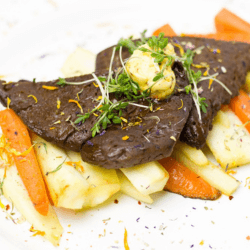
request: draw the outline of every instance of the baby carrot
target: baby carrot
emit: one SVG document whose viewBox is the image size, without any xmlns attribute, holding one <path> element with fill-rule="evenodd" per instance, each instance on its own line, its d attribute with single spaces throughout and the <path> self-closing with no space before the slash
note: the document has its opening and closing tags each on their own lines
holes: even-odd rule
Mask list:
<svg viewBox="0 0 250 250">
<path fill-rule="evenodd" d="M 164 189 L 169 191 L 175 193 L 191 198 L 198 198 L 202 199 L 215 200 L 221 196 L 221 192 L 210 185 L 199 176 L 177 161 L 171 157 L 168 157 L 158 161 L 169 173 L 169 179 Z"/>
<path fill-rule="evenodd" d="M 176 34 L 169 24 L 165 24 L 167 25 L 164 25 L 158 29 L 153 32 L 153 35 L 156 36 L 158 36 L 162 31 L 165 35 L 166 36 L 176 36 Z"/>
<path fill-rule="evenodd" d="M 13 155 L 15 164 L 17 168 L 19 174 L 26 188 L 30 198 L 33 203 L 35 208 L 39 213 L 43 215 L 47 215 L 49 207 L 49 202 L 45 187 L 44 181 L 32 146 L 28 131 L 26 127 L 21 120 L 15 113 L 12 109 L 7 109 L 0 112 L 0 125 L 3 133 L 10 144 L 10 147 L 15 150 Z"/>
<path fill-rule="evenodd" d="M 196 37 L 207 38 L 218 40 L 231 41 L 243 42 L 250 43 L 250 32 L 249 34 L 243 33 L 229 33 L 223 32 L 225 33 L 219 32 L 218 33 L 200 34 L 183 34 L 182 36 Z"/>
<path fill-rule="evenodd" d="M 241 121 L 244 124 L 250 121 L 250 98 L 248 94 L 247 94 L 242 90 L 240 90 L 240 94 L 232 99 L 229 105 L 229 106 L 235 113 Z M 249 123 L 245 126 L 250 133 L 250 123 Z"/>
<path fill-rule="evenodd" d="M 217 31 L 217 32 L 228 33 L 245 33 L 250 34 L 250 24 L 245 21 L 239 17 L 228 10 L 224 8 L 216 15 L 215 20 L 215 24 Z"/>
</svg>

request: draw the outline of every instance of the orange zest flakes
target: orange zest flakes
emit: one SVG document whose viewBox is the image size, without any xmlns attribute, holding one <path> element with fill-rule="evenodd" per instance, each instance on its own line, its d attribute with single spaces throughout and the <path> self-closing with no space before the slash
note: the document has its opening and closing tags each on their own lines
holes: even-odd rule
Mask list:
<svg viewBox="0 0 250 250">
<path fill-rule="evenodd" d="M 57 109 L 60 109 L 61 102 L 58 97 L 57 102 Z"/>
<path fill-rule="evenodd" d="M 161 108 L 162 107 L 158 107 L 158 109 L 157 107 L 155 111 L 159 111 Z"/>
<path fill-rule="evenodd" d="M 207 76 L 208 74 L 209 68 L 207 68 L 207 69 L 203 74 L 203 76 Z"/>
<path fill-rule="evenodd" d="M 97 88 L 100 86 L 94 82 L 93 81 L 93 85 Z"/>
<path fill-rule="evenodd" d="M 28 149 L 23 152 L 22 153 L 17 151 L 16 149 L 12 148 L 11 147 L 9 151 L 16 156 L 26 156 L 30 153 L 32 149 L 35 145 L 34 143 L 33 145 L 28 148 Z M 22 160 L 23 159 L 19 160 L 22 161 Z"/>
<path fill-rule="evenodd" d="M 181 106 L 177 109 L 179 110 L 183 108 L 183 100 L 181 99 L 180 98 L 181 102 Z"/>
<path fill-rule="evenodd" d="M 8 142 L 4 135 L 2 133 L 2 136 L 0 138 L 0 157 L 2 161 L 3 161 L 6 166 L 11 166 L 14 162 L 13 156 L 11 152 L 10 151 L 10 143 L 8 143 Z M 5 174 L 6 172 L 6 167 L 5 169 Z"/>
<path fill-rule="evenodd" d="M 210 89 L 213 82 L 213 79 L 211 79 L 210 78 L 209 83 L 208 89 Z"/>
<path fill-rule="evenodd" d="M 49 90 L 55 90 L 59 88 L 54 86 L 49 86 L 43 85 L 42 88 Z"/>
<path fill-rule="evenodd" d="M 129 136 L 125 135 L 127 136 L 122 137 L 122 141 L 123 140 L 125 141 L 129 139 Z"/>
<path fill-rule="evenodd" d="M 128 234 L 127 236 L 127 231 L 125 227 L 124 234 L 124 249 L 126 250 L 130 250 L 127 239 Z"/>
<path fill-rule="evenodd" d="M 9 109 L 9 106 L 11 102 L 11 100 L 8 96 L 7 99 L 7 109 Z"/>
<path fill-rule="evenodd" d="M 0 199 L 0 208 L 3 208 L 1 209 L 6 210 L 6 207 L 5 206 L 1 201 Z"/>
<path fill-rule="evenodd" d="M 79 108 L 80 108 L 82 114 L 83 112 L 83 110 L 81 106 L 78 101 L 71 99 L 70 98 L 69 103 L 76 103 Z"/>
<path fill-rule="evenodd" d="M 199 68 L 207 68 L 207 65 L 197 64 L 191 64 L 193 67 L 201 69 Z"/>
<path fill-rule="evenodd" d="M 246 239 L 249 240 L 250 240 L 250 236 L 247 236 Z"/>
<path fill-rule="evenodd" d="M 227 174 L 236 174 L 237 172 L 237 171 L 230 169 L 231 170 L 227 170 Z"/>
<path fill-rule="evenodd" d="M 66 163 L 66 164 L 75 168 L 76 169 L 82 171 L 80 172 L 84 172 L 84 169 L 82 165 L 81 166 L 81 161 L 75 162 L 69 161 L 67 162 Z"/>
<path fill-rule="evenodd" d="M 176 43 L 172 43 L 175 44 L 173 45 L 179 48 L 181 56 L 185 55 L 184 54 L 184 50 L 182 46 Z"/>
<path fill-rule="evenodd" d="M 39 235 L 44 236 L 45 234 L 45 232 L 44 231 L 36 230 L 35 230 L 33 226 L 31 226 L 30 231 L 30 232 L 34 232 L 35 233 L 31 236 L 33 237 Z"/>
<path fill-rule="evenodd" d="M 221 52 L 221 50 L 220 49 L 216 49 L 208 47 L 208 50 L 213 53 L 216 54 L 220 54 Z"/>
<path fill-rule="evenodd" d="M 59 120 L 53 123 L 54 125 L 59 124 L 62 122 Z"/>
<path fill-rule="evenodd" d="M 79 95 L 80 94 L 83 92 L 83 89 L 77 93 L 77 99 L 80 100 Z"/>
<path fill-rule="evenodd" d="M 28 97 L 32 97 L 35 101 L 36 104 L 38 102 L 37 98 L 33 95 L 28 95 Z"/>
<path fill-rule="evenodd" d="M 50 130 L 52 130 L 56 128 L 57 127 L 50 127 Z"/>
<path fill-rule="evenodd" d="M 122 117 L 119 118 L 123 121 L 123 122 L 128 123 L 127 119 L 126 119 Z"/>
</svg>

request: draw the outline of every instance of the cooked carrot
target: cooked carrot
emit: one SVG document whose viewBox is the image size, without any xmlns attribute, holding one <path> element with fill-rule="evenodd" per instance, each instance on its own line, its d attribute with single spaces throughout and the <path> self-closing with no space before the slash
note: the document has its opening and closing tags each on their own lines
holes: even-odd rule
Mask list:
<svg viewBox="0 0 250 250">
<path fill-rule="evenodd" d="M 240 90 L 240 94 L 232 99 L 229 105 L 230 107 L 235 113 L 241 121 L 244 124 L 250 121 L 250 97 L 242 90 Z M 244 127 L 246 127 L 249 132 L 250 132 L 250 123 L 249 123 Z"/>
<path fill-rule="evenodd" d="M 180 194 L 186 197 L 193 198 L 198 198 L 208 200 L 215 200 L 221 196 L 221 192 L 210 185 L 199 176 L 177 161 L 171 157 L 168 157 L 158 161 L 169 173 L 169 179 L 164 189 L 174 193 Z"/>
<path fill-rule="evenodd" d="M 232 41 L 243 42 L 250 43 L 250 32 L 249 34 L 239 33 L 224 33 L 218 32 L 218 33 L 200 34 L 182 34 L 182 36 L 199 37 L 204 38 L 208 38 L 217 40 Z"/>
<path fill-rule="evenodd" d="M 215 20 L 215 25 L 218 32 L 227 33 L 245 33 L 250 34 L 250 24 L 245 21 L 239 17 L 228 10 L 224 8 L 216 15 Z"/>
<path fill-rule="evenodd" d="M 162 31 L 165 35 L 166 36 L 176 36 L 176 34 L 169 24 L 165 24 L 167 25 L 164 25 L 158 29 L 153 32 L 153 35 L 156 36 L 158 36 Z"/>
<path fill-rule="evenodd" d="M 33 203 L 35 208 L 39 213 L 43 215 L 47 215 L 49 207 L 49 202 L 45 187 L 44 181 L 32 146 L 28 131 L 26 127 L 21 120 L 15 113 L 12 109 L 7 109 L 0 112 L 0 125 L 4 135 L 10 144 L 11 148 L 15 150 L 15 154 L 13 154 L 14 161 L 17 168 L 19 174 L 26 188 L 30 198 Z M 23 153 L 20 156 L 19 153 Z"/>
</svg>

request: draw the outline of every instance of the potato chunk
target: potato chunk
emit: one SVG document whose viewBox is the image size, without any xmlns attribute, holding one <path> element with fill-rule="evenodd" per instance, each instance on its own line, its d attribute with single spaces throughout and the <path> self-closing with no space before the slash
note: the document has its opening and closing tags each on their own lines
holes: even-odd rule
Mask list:
<svg viewBox="0 0 250 250">
<path fill-rule="evenodd" d="M 213 129 L 209 133 L 207 139 L 207 144 L 216 159 L 221 165 L 221 167 L 226 168 L 232 168 L 241 165 L 245 164 L 250 163 L 250 137 L 249 133 L 237 116 L 236 116 L 234 112 L 229 109 L 223 111 L 219 111 L 213 122 Z"/>
</svg>

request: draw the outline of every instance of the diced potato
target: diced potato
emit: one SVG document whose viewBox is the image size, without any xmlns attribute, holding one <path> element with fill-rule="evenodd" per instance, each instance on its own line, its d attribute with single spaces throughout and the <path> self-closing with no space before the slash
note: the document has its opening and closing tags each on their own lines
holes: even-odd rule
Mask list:
<svg viewBox="0 0 250 250">
<path fill-rule="evenodd" d="M 202 166 L 206 165 L 208 164 L 208 160 L 204 153 L 200 150 L 197 150 L 197 149 L 190 146 L 185 143 L 178 141 L 175 147 L 177 149 L 180 151 L 187 157 L 196 164 Z"/>
<path fill-rule="evenodd" d="M 32 142 L 37 144 L 34 147 L 37 157 L 38 161 L 48 188 L 50 195 L 55 206 L 60 207 L 75 209 L 80 209 L 88 202 L 87 198 L 89 191 L 89 184 L 85 178 L 73 167 L 66 163 L 71 161 L 66 154 L 64 150 L 46 141 L 34 134 L 32 134 Z M 55 172 L 51 173 L 49 172 L 54 171 L 59 168 L 61 168 Z M 44 146 L 44 145 L 46 145 L 47 151 Z"/>
<path fill-rule="evenodd" d="M 59 244 L 60 238 L 63 232 L 63 229 L 59 221 L 55 212 L 50 205 L 48 215 L 44 216 L 37 212 L 32 203 L 25 188 L 16 168 L 14 164 L 13 166 L 7 168 L 6 177 L 3 183 L 3 191 L 4 195 L 9 201 L 13 203 L 16 208 L 34 228 L 34 229 L 44 233 L 44 237 L 48 239 L 52 244 L 56 246 Z M 0 167 L 0 178 L 2 181 L 4 173 L 4 169 Z"/>
<path fill-rule="evenodd" d="M 121 184 L 121 192 L 122 192 L 127 195 L 139 201 L 141 201 L 147 203 L 152 204 L 153 202 L 152 198 L 148 195 L 145 195 L 141 193 L 137 190 L 123 173 L 119 170 L 117 170 L 117 174 L 120 182 Z"/>
<path fill-rule="evenodd" d="M 115 170 L 113 169 L 107 169 L 97 166 L 92 165 L 82 161 L 80 154 L 72 151 L 65 151 L 72 162 L 79 162 L 82 167 L 83 167 L 83 172 L 82 170 L 81 174 L 88 183 L 90 187 L 89 192 L 86 198 L 88 202 L 87 201 L 86 206 L 88 206 L 92 207 L 102 203 L 109 198 L 114 194 L 120 190 L 120 183 Z"/>
<path fill-rule="evenodd" d="M 155 192 L 162 191 L 169 177 L 168 173 L 161 165 L 161 164 L 156 161 L 155 161 L 147 163 L 128 168 L 122 168 L 120 169 L 139 192 L 145 195 L 147 195 L 151 194 Z"/>
<path fill-rule="evenodd" d="M 209 133 L 207 139 L 207 144 L 216 159 L 221 165 L 224 168 L 232 168 L 241 165 L 245 164 L 250 163 L 250 137 L 249 133 L 237 116 L 229 109 L 223 111 L 219 111 L 213 122 L 213 129 Z"/>
<path fill-rule="evenodd" d="M 229 175 L 219 167 L 210 162 L 206 165 L 204 166 L 200 166 L 196 164 L 193 162 L 181 152 L 175 149 L 172 154 L 172 157 L 187 167 L 198 175 L 200 176 L 212 186 L 227 195 L 232 195 L 234 191 L 238 188 L 240 182 L 236 180 L 236 179 Z"/>
<path fill-rule="evenodd" d="M 69 55 L 63 66 L 61 70 L 65 77 L 70 77 L 82 75 L 91 73 L 95 71 L 95 63 L 96 55 L 91 52 L 82 48 L 78 47 L 71 55 Z"/>
</svg>

